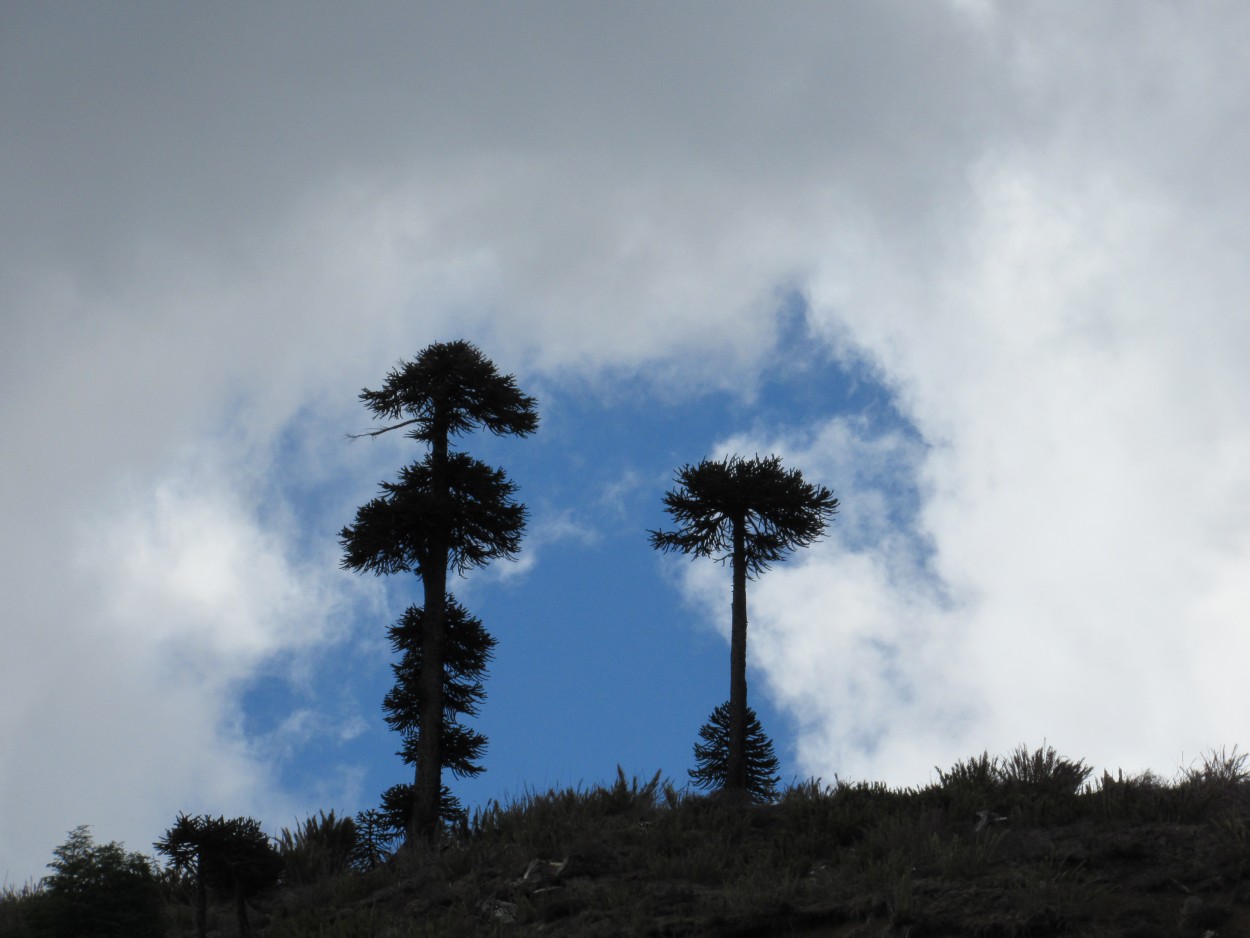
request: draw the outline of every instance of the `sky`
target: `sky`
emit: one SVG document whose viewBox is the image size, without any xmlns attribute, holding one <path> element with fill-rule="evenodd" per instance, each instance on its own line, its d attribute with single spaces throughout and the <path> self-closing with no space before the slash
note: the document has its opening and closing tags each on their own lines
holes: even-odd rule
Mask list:
<svg viewBox="0 0 1250 938">
<path fill-rule="evenodd" d="M 419 449 L 406 438 L 346 439 L 374 425 L 356 395 L 432 342 L 467 338 L 539 401 L 541 429 L 527 440 L 468 435 L 463 449 L 509 472 L 530 515 L 520 556 L 456 581 L 455 592 L 499 640 L 477 728 L 491 739 L 482 777 L 453 785 L 466 805 L 658 772 L 684 785 L 699 727 L 728 693 L 729 570 L 650 550 L 646 531 L 667 525 L 660 500 L 680 465 L 731 454 L 777 454 L 842 502 L 826 537 L 750 584 L 749 697 L 778 749 L 783 776 L 924 785 L 963 757 L 1046 745 L 1101 770 L 1173 774 L 1215 747 L 1246 744 L 1250 601 L 1250 8 L 1236 1 L 977 2 L 521 4 L 84 3 L 16 1 L 0 5 L 0 619 L 0 886 L 28 882 L 76 825 L 145 852 L 180 812 L 256 816 L 272 834 L 322 809 L 354 814 L 409 775 L 379 707 L 391 680 L 386 629 L 420 593 L 415 577 L 365 577 L 339 569 L 338 531 Z"/>
</svg>

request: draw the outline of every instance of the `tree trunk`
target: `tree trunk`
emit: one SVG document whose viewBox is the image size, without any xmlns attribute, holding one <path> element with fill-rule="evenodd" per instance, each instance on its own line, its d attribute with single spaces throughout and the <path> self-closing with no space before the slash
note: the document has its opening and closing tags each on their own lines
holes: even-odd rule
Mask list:
<svg viewBox="0 0 1250 938">
<path fill-rule="evenodd" d="M 247 911 L 245 892 L 242 882 L 236 880 L 235 887 L 236 911 L 238 923 L 238 932 L 241 938 L 250 938 L 251 934 L 250 924 Z"/>
<path fill-rule="evenodd" d="M 446 564 L 444 560 L 442 571 L 433 568 L 425 580 L 425 612 L 422 630 L 422 665 L 418 680 L 421 692 L 413 813 L 409 835 L 410 842 L 437 846 L 439 831 L 439 807 L 441 791 L 441 732 L 443 717 L 443 646 L 446 603 Z"/>
<path fill-rule="evenodd" d="M 421 697 L 418 744 L 415 773 L 413 812 L 408 833 L 408 843 L 414 846 L 423 843 L 431 847 L 437 847 L 440 829 L 439 810 L 441 795 L 441 733 L 444 716 L 443 695 L 444 646 L 448 557 L 447 534 L 442 528 L 449 513 L 449 488 L 447 476 L 448 452 L 448 433 L 436 422 L 431 452 L 431 485 L 440 504 L 427 560 L 421 570 L 424 592 L 424 611 L 422 633 L 422 662 L 418 680 Z"/>
<path fill-rule="evenodd" d="M 202 873 L 203 862 L 201 854 L 197 852 L 196 867 L 196 904 L 195 913 L 197 938 L 207 938 L 207 886 Z"/>
<path fill-rule="evenodd" d="M 745 792 L 747 788 L 746 737 L 747 711 L 746 649 L 747 643 L 746 573 L 744 518 L 733 518 L 731 663 L 730 698 L 730 717 L 725 790 L 732 792 Z"/>
</svg>

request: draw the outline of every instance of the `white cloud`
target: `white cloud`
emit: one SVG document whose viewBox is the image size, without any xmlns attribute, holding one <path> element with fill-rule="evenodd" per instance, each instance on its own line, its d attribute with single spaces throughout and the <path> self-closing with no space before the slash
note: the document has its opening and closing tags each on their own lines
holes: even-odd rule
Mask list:
<svg viewBox="0 0 1250 938">
<path fill-rule="evenodd" d="M 981 750 L 1050 742 L 1100 765 L 1166 769 L 1186 754 L 1238 738 L 1245 603 L 1234 570 L 1246 570 L 1250 493 L 1243 469 L 1250 450 L 1250 381 L 1244 367 L 1250 322 L 1243 314 L 1250 282 L 1242 262 L 1250 231 L 1230 218 L 1230 205 L 1246 206 L 1242 174 L 1227 179 L 1226 200 L 1210 199 L 1198 174 L 1179 181 L 1173 174 L 1185 156 L 1226 169 L 1223 157 L 1196 151 L 1185 136 L 1153 141 L 1148 158 L 1135 158 L 1144 126 L 1104 80 L 1076 111 L 1049 102 L 1018 146 L 989 151 L 969 172 L 969 207 L 938 246 L 917 252 L 887 229 L 834 241 L 806 284 L 816 330 L 845 356 L 867 358 L 927 445 L 903 457 L 899 471 L 922 501 L 912 526 L 891 519 L 864 539 L 852 505 L 875 517 L 900 494 L 888 485 L 861 487 L 855 461 L 877 466 L 880 447 L 835 422 L 840 444 L 828 449 L 757 434 L 728 441 L 726 450 L 791 453 L 815 477 L 839 489 L 844 507 L 830 542 L 764 577 L 753 592 L 754 656 L 772 693 L 807 726 L 799 747 L 806 770 L 917 782 L 927 766 Z M 1229 95 L 1216 85 L 1203 105 L 1166 80 L 1195 78 L 1187 62 L 1168 56 L 1166 77 L 1149 77 L 1150 61 L 1117 44 L 1112 54 L 1127 59 L 1115 80 L 1159 87 L 1149 125 L 1203 127 L 1220 120 Z M 1029 81 L 1064 84 L 1054 51 L 1072 36 L 1053 24 L 1029 38 Z M 1159 22 L 1148 16 L 1135 27 L 1152 35 Z M 1202 41 L 1189 30 L 1177 42 Z"/>
<path fill-rule="evenodd" d="M 1250 504 L 1242 470 L 1250 443 L 1250 419 L 1243 405 L 1250 385 L 1240 362 L 1247 326 L 1229 304 L 1250 295 L 1243 270 L 1223 262 L 1226 246 L 1162 190 L 1094 175 L 1052 178 L 1017 159 L 982 176 L 980 221 L 968 232 L 962 264 L 948 254 L 940 276 L 880 266 L 855 298 L 816 281 L 811 294 L 824 319 L 883 364 L 921 434 L 933 444 L 916 468 L 923 506 L 915 535 L 934 547 L 931 567 L 900 583 L 882 575 L 876 546 L 857 556 L 860 580 L 852 588 L 850 619 L 865 619 L 865 605 L 884 621 L 885 636 L 916 628 L 903 656 L 910 679 L 898 683 L 874 740 L 855 743 L 838 690 L 821 705 L 814 677 L 791 677 L 792 659 L 762 658 L 770 680 L 805 719 L 821 725 L 826 748 L 805 745 L 813 771 L 890 775 L 902 782 L 920 761 L 908 719 L 916 686 L 909 658 L 933 681 L 962 683 L 975 720 L 935 741 L 949 760 L 951 745 L 1004 750 L 1020 741 L 1039 745 L 1041 738 L 1112 769 L 1172 766 L 1183 753 L 1237 738 L 1244 609 L 1226 571 L 1246 568 Z M 760 598 L 772 596 L 784 634 L 805 647 L 800 603 L 766 580 Z M 956 606 L 908 599 L 934 573 Z M 883 666 L 851 654 L 858 675 L 831 664 L 834 674 L 853 685 Z M 869 693 L 855 703 L 871 713 L 882 708 L 881 696 Z M 776 579 L 801 595 L 798 569 Z M 804 575 L 821 579 L 827 572 L 815 559 Z M 947 647 L 936 669 L 925 648 Z M 834 480 L 846 467 L 817 461 Z"/>
<path fill-rule="evenodd" d="M 258 525 L 252 509 L 210 475 L 195 473 L 55 531 L 77 536 L 72 544 L 59 546 L 61 583 L 37 598 L 18 590 L 13 622 L 24 624 L 10 636 L 9 660 L 24 662 L 21 671 L 6 671 L 0 741 L 6 754 L 0 779 L 2 801 L 23 809 L 4 818 L 5 864 L 42 857 L 78 823 L 92 823 L 99 838 L 133 838 L 135 831 L 159 832 L 179 810 L 288 816 L 294 804 L 273 776 L 282 759 L 265 742 L 246 737 L 237 695 L 262 664 L 282 673 L 296 673 L 303 650 L 340 638 L 348 606 L 359 589 L 354 582 L 291 558 L 292 547 Z"/>
<path fill-rule="evenodd" d="M 318 567 L 301 567 L 286 556 L 289 549 L 274 532 L 258 527 L 254 512 L 235 495 L 211 488 L 211 480 L 196 479 L 158 485 L 131 514 L 111 517 L 79 546 L 100 588 L 98 608 L 111 633 L 161 650 L 169 648 L 188 655 L 207 681 L 226 683 L 250 672 L 259 662 L 282 650 L 328 640 L 343 612 L 342 585 Z"/>
</svg>

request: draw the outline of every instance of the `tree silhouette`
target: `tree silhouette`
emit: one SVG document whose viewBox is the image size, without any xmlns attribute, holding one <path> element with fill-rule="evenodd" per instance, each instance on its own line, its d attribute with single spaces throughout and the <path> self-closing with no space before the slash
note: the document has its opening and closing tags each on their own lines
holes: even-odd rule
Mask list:
<svg viewBox="0 0 1250 938">
<path fill-rule="evenodd" d="M 190 816 L 180 812 L 175 823 L 153 847 L 170 858 L 170 864 L 176 871 L 193 875 L 196 881 L 196 914 L 197 934 L 202 938 L 207 935 L 206 922 L 207 891 L 211 889 L 232 896 L 235 902 L 239 936 L 251 935 L 246 901 L 276 885 L 283 868 L 282 858 L 256 820 L 245 817 L 229 819 L 222 817 Z"/>
<path fill-rule="evenodd" d="M 440 749 L 442 765 L 458 777 L 477 776 L 484 769 L 477 763 L 488 744 L 485 736 L 462 725 L 456 718 L 462 715 L 476 716 L 485 694 L 482 679 L 496 643 L 480 621 L 449 595 L 444 626 L 443 697 Z M 392 647 L 401 654 L 400 661 L 392 666 L 397 681 L 382 703 L 387 723 L 402 736 L 404 743 L 399 754 L 407 764 L 415 764 L 420 746 L 422 694 L 419 677 L 425 662 L 422 647 L 425 612 L 414 604 L 389 631 Z"/>
<path fill-rule="evenodd" d="M 748 787 L 746 750 L 747 728 L 747 693 L 746 670 L 747 626 L 746 579 L 756 577 L 797 547 L 806 547 L 819 538 L 839 506 L 829 489 L 806 482 L 798 469 L 784 469 L 778 456 L 746 458 L 735 456 L 682 467 L 674 478 L 679 487 L 664 494 L 664 506 L 677 525 L 677 531 L 650 531 L 650 545 L 665 552 L 675 551 L 732 563 L 732 619 L 728 748 L 725 777 L 725 789 L 745 793 Z"/>
<path fill-rule="evenodd" d="M 381 811 L 372 808 L 358 812 L 354 819 L 358 834 L 358 840 L 351 859 L 353 868 L 363 872 L 367 872 L 377 868 L 391 855 L 390 846 L 397 837 L 402 836 L 407 826 L 407 817 L 411 814 L 410 805 L 398 827 L 388 824 Z"/>
<path fill-rule="evenodd" d="M 444 675 L 449 569 L 462 574 L 499 557 L 511 557 L 518 551 L 525 520 L 525 507 L 512 499 L 515 489 L 504 473 L 450 447 L 450 439 L 479 428 L 501 435 L 527 436 L 537 429 L 536 401 L 518 390 L 512 375 L 504 375 L 471 343 L 460 341 L 428 345 L 413 362 L 403 362 L 388 374 L 381 391 L 362 390 L 360 398 L 376 417 L 397 422 L 359 435 L 373 437 L 406 427 L 408 436 L 429 447 L 424 458 L 401 469 L 398 482 L 381 484 L 382 494 L 359 509 L 354 523 L 340 531 L 344 568 L 378 575 L 414 571 L 422 581 L 424 599 L 420 621 L 420 667 L 417 675 L 418 727 L 441 725 L 444 718 Z M 412 814 L 407 830 L 409 842 L 437 843 L 444 734 L 417 731 Z"/>
<path fill-rule="evenodd" d="M 43 880 L 44 891 L 32 897 L 33 934 L 88 936 L 103 938 L 157 938 L 165 933 L 162 895 L 151 860 L 142 854 L 127 851 L 117 842 L 95 845 L 88 826 L 83 825 L 70 832 L 66 842 L 54 850 L 55 859 L 47 865 L 54 871 Z M 29 934 L 18 925 L 14 932 L 0 926 L 4 934 Z"/>
<path fill-rule="evenodd" d="M 443 767 L 458 777 L 476 776 L 484 769 L 478 762 L 488 743 L 485 736 L 462 725 L 457 718 L 462 715 L 475 716 L 485 695 L 482 679 L 496 643 L 481 622 L 449 595 L 446 613 L 443 678 L 444 705 L 441 726 L 440 755 Z M 386 722 L 403 736 L 403 746 L 398 753 L 408 765 L 416 763 L 420 737 L 421 697 L 419 675 L 423 666 L 422 642 L 424 610 L 414 605 L 388 630 L 393 648 L 402 655 L 398 663 L 391 665 L 397 680 L 383 701 Z M 409 783 L 390 786 L 382 795 L 381 826 L 388 833 L 403 833 L 413 809 L 414 787 Z M 443 823 L 463 822 L 463 808 L 445 785 L 440 788 L 439 817 Z"/>
<path fill-rule="evenodd" d="M 412 783 L 399 783 L 389 787 L 381 794 L 381 805 L 377 814 L 380 824 L 379 830 L 384 838 L 391 839 L 404 835 L 407 829 L 408 821 L 412 814 L 415 789 Z M 467 812 L 459 800 L 446 785 L 441 785 L 437 819 L 443 824 L 463 832 L 467 826 Z"/>
<path fill-rule="evenodd" d="M 727 775 L 730 708 L 727 701 L 717 707 L 699 732 L 703 744 L 695 744 L 696 768 L 688 771 L 695 786 L 704 789 L 724 789 Z M 775 755 L 772 742 L 765 733 L 755 711 L 748 706 L 745 755 L 747 780 L 746 790 L 755 803 L 770 803 L 776 797 L 779 762 Z"/>
</svg>

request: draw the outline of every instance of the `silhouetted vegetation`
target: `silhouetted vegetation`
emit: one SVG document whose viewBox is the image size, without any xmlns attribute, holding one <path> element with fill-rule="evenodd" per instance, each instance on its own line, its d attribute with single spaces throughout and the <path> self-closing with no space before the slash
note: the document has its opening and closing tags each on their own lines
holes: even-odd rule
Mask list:
<svg viewBox="0 0 1250 938">
<path fill-rule="evenodd" d="M 445 626 L 442 737 L 439 754 L 444 766 L 457 777 L 475 776 L 484 770 L 478 762 L 487 745 L 485 736 L 459 723 L 460 716 L 475 716 L 485 695 L 482 679 L 496 643 L 477 618 L 470 615 L 464 607 L 449 596 Z M 422 650 L 424 611 L 411 605 L 402 618 L 388 630 L 393 648 L 402 655 L 392 667 L 397 680 L 383 701 L 386 722 L 402 736 L 403 746 L 398 753 L 407 765 L 417 764 L 421 699 L 419 676 L 424 665 Z M 405 833 L 414 809 L 415 789 L 411 783 L 395 784 L 382 793 L 381 806 L 374 819 L 383 840 L 392 841 Z M 464 809 L 446 785 L 440 785 L 438 816 L 444 826 L 464 823 Z"/>
<path fill-rule="evenodd" d="M 424 458 L 401 469 L 398 483 L 381 483 L 382 494 L 358 510 L 355 521 L 341 531 L 344 568 L 378 574 L 417 573 L 424 588 L 424 604 L 414 615 L 420 635 L 408 644 L 420 655 L 415 680 L 406 682 L 400 692 L 416 709 L 415 715 L 405 705 L 398 714 L 405 734 L 404 756 L 417 764 L 411 795 L 412 814 L 407 826 L 409 841 L 435 845 L 439 838 L 444 743 L 463 746 L 453 759 L 469 766 L 485 745 L 485 738 L 466 730 L 445 728 L 445 674 L 450 600 L 447 589 L 448 570 L 463 572 L 517 552 L 525 522 L 525 507 L 512 498 L 515 488 L 503 472 L 449 447 L 451 439 L 481 427 L 493 433 L 526 436 L 537 430 L 538 420 L 534 399 L 520 392 L 512 375 L 504 375 L 471 343 L 460 341 L 428 345 L 413 362 L 403 362 L 388 374 L 381 391 L 362 390 L 360 399 L 375 417 L 397 422 L 362 435 L 375 436 L 406 427 L 408 436 L 429 447 Z"/>
<path fill-rule="evenodd" d="M 0 893 L 0 936 L 40 938 L 78 938 L 85 935 L 101 938 L 158 938 L 165 934 L 165 904 L 156 869 L 149 858 L 139 853 L 126 851 L 119 843 L 95 844 L 88 826 L 81 826 L 70 832 L 67 841 L 53 851 L 54 859 L 48 864 L 52 872 L 40 884 Z"/>
<path fill-rule="evenodd" d="M 354 819 L 357 839 L 352 858 L 352 869 L 364 872 L 372 871 L 380 866 L 390 857 L 392 844 L 402 836 L 406 826 L 406 819 L 397 825 L 393 822 L 388 822 L 379 809 L 367 809 L 357 813 Z"/>
<path fill-rule="evenodd" d="M 1087 936 L 1091 938 L 1222 938 L 1250 934 L 1250 775 L 1245 754 L 1220 750 L 1169 782 L 1150 773 L 1094 777 L 1082 761 L 1063 758 L 1052 748 L 1020 748 L 1003 759 L 982 754 L 937 771 L 935 783 L 897 790 L 880 783 L 815 780 L 785 788 L 773 803 L 748 805 L 678 789 L 657 774 L 644 781 L 619 772 L 610 786 L 532 793 L 477 809 L 439 854 L 400 854 L 369 870 L 351 864 L 309 885 L 288 871 L 280 888 L 256 899 L 265 938 L 332 938 L 489 935 L 604 936 L 834 935 L 845 938 L 965 936 Z M 0 937 L 56 935 L 33 924 L 47 885 L 7 891 L 0 897 Z M 344 825 L 327 813 L 283 837 L 295 853 L 316 841 L 341 857 Z M 161 882 L 171 935 L 192 935 L 192 922 L 179 915 L 179 884 L 167 873 Z M 231 902 L 215 893 L 210 926 L 224 938 L 235 935 Z"/>
<path fill-rule="evenodd" d="M 748 790 L 747 741 L 748 706 L 746 673 L 747 623 L 746 584 L 798 547 L 806 547 L 819 538 L 838 508 L 838 501 L 827 488 L 806 482 L 798 469 L 783 469 L 779 456 L 747 459 L 736 456 L 682 467 L 676 475 L 677 488 L 663 495 L 664 506 L 678 526 L 675 531 L 650 531 L 650 542 L 654 548 L 730 562 L 732 574 L 731 651 L 728 743 L 723 780 L 724 789 L 745 794 Z"/>
<path fill-rule="evenodd" d="M 703 790 L 719 790 L 724 788 L 727 773 L 729 729 L 729 703 L 719 705 L 698 733 L 703 742 L 694 746 L 696 768 L 689 771 L 693 785 Z M 775 799 L 777 792 L 779 762 L 775 755 L 772 742 L 765 733 L 755 711 L 748 707 L 746 749 L 747 782 L 746 790 L 754 803 L 768 803 Z"/>
<path fill-rule="evenodd" d="M 310 816 L 293 831 L 283 828 L 277 842 L 277 847 L 282 859 L 282 881 L 292 885 L 310 885 L 338 876 L 353 868 L 357 860 L 360 840 L 355 821 L 349 817 L 337 817 L 332 809 L 328 814 L 323 811 L 316 816 Z"/>
<path fill-rule="evenodd" d="M 458 722 L 460 716 L 476 716 L 485 697 L 483 678 L 496 642 L 479 621 L 449 595 L 444 626 L 443 667 L 443 718 L 440 751 L 443 766 L 457 777 L 476 776 L 484 770 L 479 761 L 488 743 L 484 736 Z M 402 735 L 403 747 L 398 753 L 406 764 L 415 765 L 417 760 L 419 720 L 422 700 L 419 676 L 424 665 L 423 647 L 424 611 L 411 605 L 403 617 L 388 630 L 392 646 L 402 656 L 392 667 L 397 680 L 384 699 L 383 707 L 387 724 Z"/>
<path fill-rule="evenodd" d="M 390 787 L 383 792 L 381 798 L 381 807 L 378 813 L 383 825 L 383 830 L 391 833 L 394 839 L 402 838 L 406 829 L 406 819 L 411 817 L 415 795 L 414 786 L 409 783 L 400 783 Z M 444 835 L 449 828 L 462 826 L 466 818 L 466 813 L 462 804 L 446 785 L 441 785 L 438 807 L 438 816 Z"/>
<path fill-rule="evenodd" d="M 153 847 L 169 858 L 171 868 L 175 873 L 189 875 L 196 884 L 196 929 L 200 938 L 207 934 L 206 917 L 207 897 L 210 890 L 233 898 L 239 936 L 251 935 L 248 903 L 277 885 L 283 866 L 282 857 L 255 819 L 244 817 L 230 819 L 180 814 L 175 823 Z"/>
</svg>

